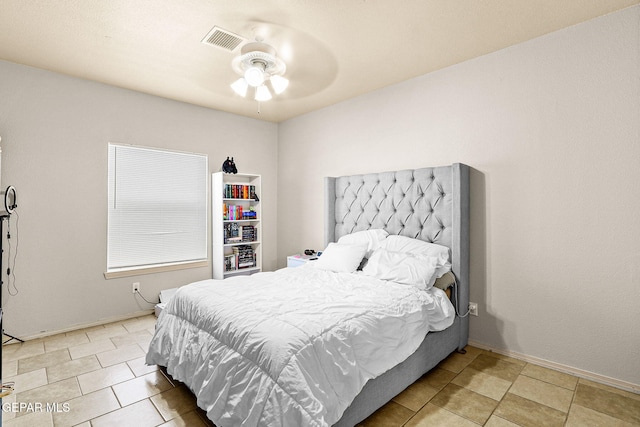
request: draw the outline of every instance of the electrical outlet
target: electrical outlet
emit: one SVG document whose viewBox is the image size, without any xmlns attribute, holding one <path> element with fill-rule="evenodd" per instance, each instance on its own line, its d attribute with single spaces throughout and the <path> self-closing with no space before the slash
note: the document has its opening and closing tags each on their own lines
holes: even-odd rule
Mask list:
<svg viewBox="0 0 640 427">
<path fill-rule="evenodd" d="M 139 282 L 136 282 L 132 283 L 132 293 L 134 293 L 134 294 L 140 291 L 140 284 Z"/>
<path fill-rule="evenodd" d="M 473 302 L 470 302 L 469 305 L 469 314 L 474 316 L 478 316 L 478 307 L 477 303 Z"/>
</svg>

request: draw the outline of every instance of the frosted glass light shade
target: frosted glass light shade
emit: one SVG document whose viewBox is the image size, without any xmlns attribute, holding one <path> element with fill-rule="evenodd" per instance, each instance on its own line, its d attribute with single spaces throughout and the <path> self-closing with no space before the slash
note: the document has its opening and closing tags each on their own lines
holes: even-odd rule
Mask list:
<svg viewBox="0 0 640 427">
<path fill-rule="evenodd" d="M 289 80 L 285 78 L 278 75 L 274 75 L 270 77 L 271 84 L 276 94 L 280 94 L 288 87 L 289 81 Z"/>
<path fill-rule="evenodd" d="M 256 88 L 255 100 L 258 101 L 266 101 L 271 100 L 272 96 L 270 92 L 266 86 L 262 85 Z"/>
<path fill-rule="evenodd" d="M 240 78 L 230 85 L 232 89 L 233 89 L 235 93 L 243 97 L 245 97 L 247 93 L 248 88 L 248 84 L 244 78 Z"/>
<path fill-rule="evenodd" d="M 264 69 L 258 66 L 251 66 L 245 71 L 244 76 L 245 79 L 248 84 L 253 87 L 258 87 L 264 83 L 265 80 Z"/>
</svg>

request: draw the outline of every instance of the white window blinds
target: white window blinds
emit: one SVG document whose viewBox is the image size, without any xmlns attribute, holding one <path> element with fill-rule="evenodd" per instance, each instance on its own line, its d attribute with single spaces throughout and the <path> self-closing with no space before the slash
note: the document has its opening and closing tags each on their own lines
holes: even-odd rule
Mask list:
<svg viewBox="0 0 640 427">
<path fill-rule="evenodd" d="M 108 191 L 108 240 L 107 271 L 159 266 L 207 259 L 207 180 L 208 174 L 207 157 L 203 155 L 166 151 L 156 149 L 113 144 L 109 144 Z"/>
</svg>

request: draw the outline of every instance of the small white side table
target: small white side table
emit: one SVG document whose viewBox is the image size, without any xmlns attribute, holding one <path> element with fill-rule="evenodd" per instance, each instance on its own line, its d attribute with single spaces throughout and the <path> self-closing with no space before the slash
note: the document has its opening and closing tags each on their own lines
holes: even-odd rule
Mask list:
<svg viewBox="0 0 640 427">
<path fill-rule="evenodd" d="M 319 257 L 316 255 L 309 255 L 298 254 L 294 255 L 291 255 L 287 257 L 287 267 L 298 267 L 306 263 L 317 259 Z"/>
</svg>

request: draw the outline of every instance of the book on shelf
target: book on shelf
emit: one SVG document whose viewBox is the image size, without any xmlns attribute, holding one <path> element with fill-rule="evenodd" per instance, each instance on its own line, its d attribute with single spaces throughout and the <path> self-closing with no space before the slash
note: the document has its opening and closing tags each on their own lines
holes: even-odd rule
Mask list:
<svg viewBox="0 0 640 427">
<path fill-rule="evenodd" d="M 225 255 L 225 271 L 232 271 L 244 268 L 256 267 L 256 254 L 253 248 L 249 245 L 239 245 L 232 248 L 232 253 Z"/>
<path fill-rule="evenodd" d="M 257 219 L 257 214 L 255 211 L 249 210 L 247 211 L 243 211 L 242 214 L 242 219 Z"/>
<path fill-rule="evenodd" d="M 241 227 L 240 234 L 243 242 L 250 242 L 257 241 L 257 234 L 256 229 L 254 226 L 250 225 L 246 225 Z"/>
<path fill-rule="evenodd" d="M 227 244 L 247 242 L 253 242 L 257 241 L 257 228 L 252 225 L 240 225 L 237 223 L 232 222 L 224 224 L 223 228 L 224 238 L 224 243 Z"/>
<path fill-rule="evenodd" d="M 224 189 L 224 198 L 241 199 L 255 199 L 256 193 L 254 185 L 240 184 L 225 184 Z"/>
<path fill-rule="evenodd" d="M 251 207 L 246 208 L 241 205 L 232 205 L 223 203 L 223 220 L 257 220 L 257 212 L 255 212 L 254 208 L 250 206 Z"/>
<path fill-rule="evenodd" d="M 236 270 L 236 256 L 233 254 L 228 254 L 230 255 L 225 255 L 225 271 L 232 271 Z"/>
</svg>

